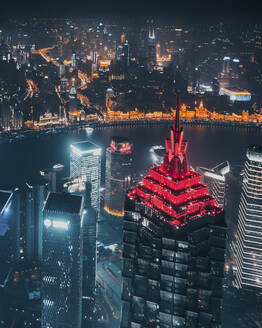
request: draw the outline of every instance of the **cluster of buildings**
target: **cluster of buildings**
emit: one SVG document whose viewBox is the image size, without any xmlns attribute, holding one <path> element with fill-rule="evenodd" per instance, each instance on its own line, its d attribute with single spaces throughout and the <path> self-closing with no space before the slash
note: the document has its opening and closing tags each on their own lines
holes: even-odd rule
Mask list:
<svg viewBox="0 0 262 328">
<path fill-rule="evenodd" d="M 132 180 L 133 143 L 131 139 L 115 136 L 110 139 L 105 158 L 105 187 L 103 196 L 101 191 L 102 163 L 102 149 L 88 140 L 70 145 L 70 178 L 58 187 L 58 174 L 64 168 L 60 164 L 41 172 L 42 179 L 11 190 L 0 190 L 0 300 L 7 299 L 0 310 L 0 326 L 56 328 L 62 327 L 73 328 L 96 327 L 101 316 L 96 305 L 97 285 L 97 229 L 101 215 L 117 218 L 123 226 L 121 301 L 121 328 L 195 327 L 218 328 L 222 325 L 223 290 L 227 244 L 227 227 L 224 210 L 227 206 L 227 182 L 230 175 L 230 164 L 225 162 L 213 167 L 192 169 L 187 160 L 187 142 L 179 120 L 215 120 L 262 123 L 262 113 L 256 104 L 251 115 L 247 110 L 235 114 L 208 110 L 202 102 L 192 110 L 177 100 L 177 108 L 169 110 L 173 100 L 168 97 L 176 88 L 190 96 L 207 93 L 214 97 L 221 95 L 229 99 L 230 106 L 237 102 L 250 102 L 251 94 L 241 82 L 250 67 L 257 67 L 261 59 L 250 45 L 249 38 L 261 49 L 257 28 L 252 35 L 241 33 L 241 45 L 245 48 L 240 61 L 234 53 L 230 56 L 223 56 L 219 49 L 227 53 L 232 52 L 226 34 L 222 25 L 210 27 L 206 41 L 204 35 L 196 42 L 190 29 L 172 26 L 158 27 L 151 20 L 139 31 L 91 21 L 90 27 L 67 20 L 56 22 L 57 26 L 35 22 L 37 32 L 48 44 L 36 44 L 20 26 L 16 41 L 0 32 L 0 64 L 4 71 L 12 74 L 0 77 L 0 114 L 2 131 L 19 130 L 24 127 L 41 128 L 50 125 L 66 125 L 80 121 L 107 121 L 149 119 L 176 119 L 164 147 L 154 147 L 151 152 L 154 158 L 154 165 L 135 187 Z M 241 291 L 247 289 L 261 294 L 262 282 L 261 266 L 262 170 L 262 150 L 260 146 L 252 146 L 247 149 L 236 233 L 230 241 L 234 286 Z M 159 41 L 164 33 L 175 36 L 175 41 L 168 37 L 166 41 Z M 216 53 L 215 58 L 206 57 L 205 53 L 209 48 Z M 262 80 L 261 70 L 255 76 L 258 85 Z M 138 108 L 133 99 L 139 100 L 142 108 Z M 255 99 L 260 101 L 253 84 Z M 43 101 L 50 96 L 50 104 Z M 151 111 L 153 102 L 158 107 Z M 207 70 L 212 64 L 215 70 Z M 241 88 L 234 87 L 239 83 Z"/>
<path fill-rule="evenodd" d="M 195 104 L 193 109 L 189 107 L 184 104 L 181 107 L 181 119 L 194 122 L 194 121 L 225 122 L 250 123 L 262 123 L 262 109 L 259 113 L 255 113 L 249 114 L 249 110 L 243 110 L 241 114 L 231 113 L 220 113 L 215 111 L 211 111 L 204 107 L 202 99 L 199 105 Z M 126 112 L 112 110 L 110 99 L 110 97 L 114 97 L 114 94 L 110 89 L 107 94 L 108 104 L 106 116 L 106 120 L 110 122 L 111 121 L 136 120 L 172 120 L 175 115 L 175 111 L 172 107 L 170 112 L 157 111 L 145 113 L 136 109 L 132 111 Z"/>
<path fill-rule="evenodd" d="M 203 95 L 209 97 L 208 108 L 215 108 L 206 115 L 206 119 L 215 120 L 261 122 L 261 101 L 258 90 L 262 80 L 261 70 L 257 68 L 261 59 L 256 49 L 260 47 L 258 26 L 241 34 L 240 40 L 235 39 L 235 34 L 229 35 L 224 24 L 213 24 L 207 28 L 179 27 L 172 24 L 162 24 L 149 20 L 140 23 L 135 26 L 107 23 L 94 19 L 76 21 L 67 19 L 37 20 L 30 22 L 12 22 L 19 33 L 14 35 L 5 28 L 0 32 L 0 62 L 4 73 L 0 78 L 0 122 L 3 131 L 20 130 L 24 128 L 37 129 L 74 124 L 78 122 L 99 122 L 104 120 L 136 118 L 156 119 L 169 117 L 173 101 L 172 96 L 175 90 L 179 90 L 188 98 L 186 103 L 190 104 Z M 184 118 L 195 119 L 199 118 L 195 110 L 188 110 Z M 251 117 L 241 116 L 242 109 L 248 109 Z M 111 91 L 110 102 L 110 112 L 108 108 L 108 95 Z M 234 48 L 243 49 L 237 52 Z"/>
<path fill-rule="evenodd" d="M 224 210 L 226 206 L 227 178 L 230 173 L 230 164 L 225 162 L 211 169 L 200 167 L 195 170 L 190 167 L 186 154 L 188 142 L 184 138 L 184 132 L 180 124 L 181 109 L 178 97 L 174 128 L 170 128 L 170 138 L 165 139 L 165 153 L 161 147 L 153 147 L 154 165 L 136 186 L 131 183 L 133 144 L 131 139 L 120 137 L 111 137 L 109 146 L 106 150 L 106 168 L 104 208 L 101 203 L 101 148 L 89 141 L 78 142 L 70 145 L 70 177 L 59 191 L 58 176 L 64 166 L 58 164 L 50 169 L 41 171 L 42 184 L 28 185 L 8 191 L 0 190 L 0 225 L 1 271 L 0 292 L 7 295 L 8 316 L 1 318 L 3 324 L 24 327 L 98 327 L 99 312 L 96 306 L 97 248 L 97 227 L 102 213 L 119 219 L 123 225 L 123 261 L 121 299 L 122 305 L 121 328 L 142 327 L 221 327 L 221 321 L 227 240 L 227 227 Z M 234 245 L 235 259 L 233 270 L 235 274 L 234 285 L 240 290 L 247 288 L 259 293 L 262 287 L 262 279 L 260 267 L 261 248 L 260 237 L 262 170 L 262 153 L 260 145 L 248 147 L 243 179 L 236 240 Z M 14 302 L 10 296 L 14 288 L 25 288 L 27 294 Z"/>
</svg>

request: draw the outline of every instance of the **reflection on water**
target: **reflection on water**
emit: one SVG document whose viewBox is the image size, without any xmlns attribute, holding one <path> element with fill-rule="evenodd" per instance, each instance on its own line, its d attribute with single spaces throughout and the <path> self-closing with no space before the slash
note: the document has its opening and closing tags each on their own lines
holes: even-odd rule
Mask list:
<svg viewBox="0 0 262 328">
<path fill-rule="evenodd" d="M 0 163 L 1 175 L 0 187 L 22 183 L 27 180 L 35 177 L 40 169 L 50 167 L 56 163 L 60 163 L 66 165 L 65 174 L 69 175 L 69 145 L 73 142 L 86 139 L 88 138 L 99 145 L 105 150 L 109 143 L 109 140 L 112 135 L 132 137 L 134 141 L 134 171 L 145 169 L 152 165 L 149 150 L 151 146 L 160 144 L 164 145 L 164 137 L 169 135 L 168 129 L 168 125 L 158 125 L 160 126 L 142 127 L 116 127 L 95 129 L 91 135 L 87 136 L 85 129 L 78 131 L 74 131 L 69 134 L 63 134 L 51 136 L 42 136 L 39 138 L 24 140 L 17 143 L 5 144 L 0 144 L 0 153 L 1 159 Z M 191 166 L 201 166 L 212 167 L 221 162 L 227 160 L 232 164 L 240 164 L 244 161 L 246 149 L 248 145 L 256 143 L 261 143 L 262 131 L 256 129 L 196 126 L 185 126 L 185 139 L 189 140 L 188 153 L 188 159 Z M 106 155 L 104 150 L 103 157 Z"/>
</svg>

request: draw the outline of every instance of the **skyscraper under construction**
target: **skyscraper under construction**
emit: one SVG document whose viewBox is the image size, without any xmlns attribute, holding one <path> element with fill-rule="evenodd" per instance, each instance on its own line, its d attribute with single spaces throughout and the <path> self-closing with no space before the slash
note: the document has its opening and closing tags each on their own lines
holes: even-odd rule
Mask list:
<svg viewBox="0 0 262 328">
<path fill-rule="evenodd" d="M 201 175 L 189 167 L 186 156 L 187 142 L 183 140 L 183 128 L 180 128 L 180 101 L 178 95 L 175 123 L 170 132 L 171 136 L 165 141 L 166 151 L 163 162 L 160 166 L 155 166 L 149 170 L 148 176 L 144 176 L 142 182 L 127 193 L 125 206 L 123 242 L 123 262 L 122 313 L 121 328 L 153 328 L 162 327 L 166 328 L 181 327 L 197 328 L 201 327 L 216 328 L 221 327 L 222 289 L 224 265 L 226 234 L 226 228 L 223 209 L 219 207 L 214 197 L 209 195 L 207 187 L 200 182 Z"/>
</svg>

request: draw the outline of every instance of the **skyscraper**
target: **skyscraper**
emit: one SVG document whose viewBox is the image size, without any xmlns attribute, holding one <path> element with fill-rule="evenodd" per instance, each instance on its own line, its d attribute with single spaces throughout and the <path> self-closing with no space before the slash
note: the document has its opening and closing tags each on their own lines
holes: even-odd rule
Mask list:
<svg viewBox="0 0 262 328">
<path fill-rule="evenodd" d="M 40 170 L 40 174 L 43 178 L 48 184 L 48 191 L 53 192 L 57 192 L 58 190 L 58 186 L 61 181 L 61 172 L 63 171 L 64 167 L 62 164 L 57 163 L 51 168 Z"/>
<path fill-rule="evenodd" d="M 91 196 L 91 203 L 92 207 L 98 211 L 100 211 L 100 192 L 101 170 L 101 148 L 89 141 L 85 141 L 72 144 L 70 148 L 70 175 L 71 179 L 77 180 L 79 184 L 85 185 L 86 182 L 90 182 L 92 187 Z"/>
<path fill-rule="evenodd" d="M 208 186 L 209 194 L 216 198 L 217 203 L 220 207 L 225 208 L 226 196 L 226 186 L 227 188 L 226 180 L 226 176 L 230 171 L 230 166 L 228 161 L 226 161 L 216 166 L 212 169 L 209 169 L 201 167 L 198 168 L 199 173 L 201 174 L 203 178 L 203 182 Z"/>
<path fill-rule="evenodd" d="M 76 52 L 72 53 L 72 68 L 75 69 L 76 67 L 76 53 L 74 53 Z"/>
<path fill-rule="evenodd" d="M 15 195 L 19 204 L 19 209 L 20 217 L 19 215 L 20 229 L 19 248 L 20 260 L 32 261 L 36 261 L 41 262 L 42 256 L 42 244 L 43 222 L 43 211 L 44 201 L 47 195 L 47 183 L 39 183 L 36 185 L 32 185 L 26 184 L 26 186 L 20 188 L 15 191 Z"/>
<path fill-rule="evenodd" d="M 155 32 L 153 24 L 153 22 L 152 20 L 149 24 L 149 29 L 147 45 L 147 56 L 150 62 L 154 63 L 156 62 L 156 45 Z"/>
<path fill-rule="evenodd" d="M 13 264 L 20 261 L 41 261 L 42 253 L 42 229 L 43 225 L 42 214 L 43 207 L 46 194 L 46 184 L 40 184 L 33 186 L 27 184 L 12 191 L 0 191 L 0 201 L 2 209 L 0 219 L 0 258 L 4 264 L 5 263 Z"/>
<path fill-rule="evenodd" d="M 131 173 L 132 157 L 133 144 L 129 138 L 121 137 L 111 137 L 110 145 L 107 149 L 106 154 L 106 172 L 105 195 L 105 210 L 110 214 L 118 216 L 124 216 L 124 203 L 126 190 L 129 186 Z"/>
<path fill-rule="evenodd" d="M 79 195 L 83 196 L 84 200 L 83 211 L 83 266 L 82 301 L 82 328 L 88 327 L 89 328 L 94 328 L 96 320 L 95 302 L 96 282 L 97 256 L 97 221 L 98 213 L 91 205 L 91 183 L 86 181 L 84 188 L 79 189 L 74 182 L 69 181 L 69 182 L 65 184 L 65 190 L 70 190 L 70 193 L 74 195 Z"/>
<path fill-rule="evenodd" d="M 262 288 L 262 240 L 261 242 L 262 226 L 261 224 L 262 220 L 262 146 L 250 146 L 247 151 L 242 187 L 242 191 L 239 209 L 237 234 L 236 251 L 236 265 L 237 269 L 236 274 L 236 282 L 239 288 L 250 288 L 261 292 Z"/>
<path fill-rule="evenodd" d="M 81 196 L 77 196 L 64 193 L 49 193 L 46 202 L 43 212 L 44 227 L 43 228 L 43 245 L 42 268 L 42 328 L 58 328 L 62 327 L 69 328 L 80 328 L 82 317 L 82 274 L 83 256 L 82 252 L 83 244 L 82 236 L 83 222 L 83 200 Z"/>
<path fill-rule="evenodd" d="M 144 177 L 142 182 L 128 192 L 125 207 L 123 247 L 122 317 L 121 328 L 136 327 L 191 327 L 221 327 L 221 319 L 222 283 L 223 279 L 226 229 L 224 218 L 224 211 L 216 203 L 215 199 L 207 193 L 207 187 L 200 182 L 200 175 L 189 167 L 186 159 L 187 141 L 183 141 L 183 130 L 180 126 L 179 114 L 180 106 L 178 97 L 175 125 L 171 130 L 171 138 L 166 140 L 166 153 L 162 164 L 149 169 L 149 175 Z"/>
<path fill-rule="evenodd" d="M 122 54 L 121 59 L 124 66 L 125 67 L 129 66 L 129 62 L 130 54 L 128 41 L 126 41 L 123 45 Z"/>
<path fill-rule="evenodd" d="M 97 257 L 97 213 L 91 205 L 91 183 L 87 181 L 86 188 L 84 198 L 84 205 L 83 228 L 83 274 L 82 297 L 82 328 L 91 328 L 95 327 L 96 318 L 94 309 L 95 307 L 95 297 L 96 279 Z"/>
<path fill-rule="evenodd" d="M 4 99 L 0 105 L 1 123 L 1 127 L 2 125 L 3 130 L 10 130 L 11 126 L 11 112 L 9 104 L 9 101 L 6 99 Z M 5 98 L 7 98 L 6 96 Z"/>
<path fill-rule="evenodd" d="M 15 263 L 19 258 L 19 248 L 20 226 L 20 218 L 18 208 L 18 203 L 12 191 L 2 191 L 1 189 L 0 194 L 0 256 L 1 266 L 0 270 L 4 268 L 5 265 L 9 265 Z"/>
</svg>

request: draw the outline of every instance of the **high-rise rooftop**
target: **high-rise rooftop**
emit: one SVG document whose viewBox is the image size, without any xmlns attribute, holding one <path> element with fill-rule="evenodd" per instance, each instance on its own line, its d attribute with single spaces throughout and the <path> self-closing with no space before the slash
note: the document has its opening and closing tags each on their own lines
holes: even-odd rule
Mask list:
<svg viewBox="0 0 262 328">
<path fill-rule="evenodd" d="M 143 177 L 142 183 L 137 186 L 128 193 L 129 198 L 133 200 L 138 200 L 147 206 L 157 211 L 167 221 L 172 225 L 176 227 L 181 227 L 187 224 L 188 222 L 206 214 L 216 214 L 222 211 L 216 202 L 215 198 L 209 195 L 207 186 L 201 183 L 201 175 L 189 167 L 187 160 L 186 154 L 188 142 L 183 140 L 184 132 L 182 127 L 180 127 L 180 100 L 178 95 L 177 100 L 177 108 L 174 126 L 170 130 L 170 138 L 166 138 L 165 143 L 166 151 L 163 162 L 160 166 L 156 166 L 150 169 L 148 176 Z"/>
</svg>

